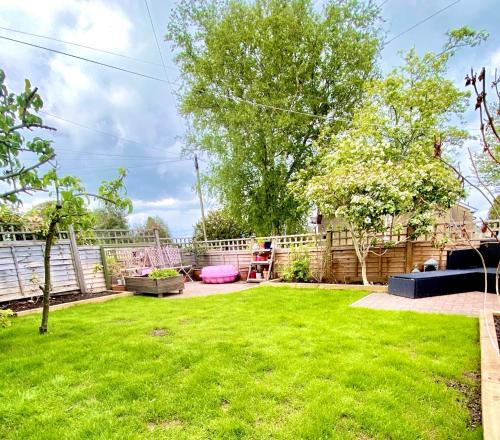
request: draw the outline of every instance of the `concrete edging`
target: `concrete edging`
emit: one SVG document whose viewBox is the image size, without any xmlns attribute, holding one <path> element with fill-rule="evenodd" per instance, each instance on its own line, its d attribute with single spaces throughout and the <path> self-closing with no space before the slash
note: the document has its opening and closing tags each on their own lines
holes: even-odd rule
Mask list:
<svg viewBox="0 0 500 440">
<path fill-rule="evenodd" d="M 132 292 L 125 291 L 117 294 L 103 296 L 94 298 L 90 298 L 78 301 L 71 302 L 50 306 L 50 312 L 60 310 L 83 304 L 89 304 L 100 303 L 108 301 L 114 299 L 132 296 L 135 294 Z M 43 308 L 39 307 L 39 308 L 21 311 L 15 313 L 15 316 L 18 317 L 26 316 L 41 313 Z"/>
<path fill-rule="evenodd" d="M 358 290 L 371 292 L 384 293 L 388 293 L 388 286 L 380 285 L 373 285 L 369 286 L 349 284 L 318 283 L 294 283 L 282 282 L 278 279 L 261 283 L 261 285 L 272 286 L 290 287 L 297 288 L 311 288 L 329 290 Z"/>
<path fill-rule="evenodd" d="M 497 338 L 494 322 L 494 316 L 500 316 L 500 311 L 481 310 L 479 319 L 480 327 L 481 369 L 481 396 L 483 435 L 484 440 L 500 440 L 500 358 L 497 345 L 496 351 L 490 339 L 491 334 L 495 339 L 495 343 Z"/>
</svg>

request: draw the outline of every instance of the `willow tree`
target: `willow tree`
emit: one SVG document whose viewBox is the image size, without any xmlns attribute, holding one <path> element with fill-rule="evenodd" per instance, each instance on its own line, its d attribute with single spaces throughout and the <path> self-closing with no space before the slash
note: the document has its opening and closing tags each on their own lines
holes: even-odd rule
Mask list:
<svg viewBox="0 0 500 440">
<path fill-rule="evenodd" d="M 340 2 L 328 1 L 321 13 L 315 12 L 311 0 L 213 0 L 209 1 L 183 0 L 175 9 L 168 28 L 167 39 L 172 43 L 181 72 L 183 86 L 180 90 L 180 109 L 190 122 L 189 147 L 205 151 L 210 159 L 210 167 L 206 177 L 209 187 L 233 216 L 258 234 L 293 232 L 302 229 L 306 213 L 286 186 L 314 154 L 314 142 L 325 119 L 335 117 L 335 130 L 341 129 L 362 96 L 364 82 L 373 75 L 376 55 L 380 44 L 377 27 L 378 9 L 370 2 L 351 0 Z"/>
<path fill-rule="evenodd" d="M 460 90 L 446 76 L 446 64 L 458 46 L 476 44 L 485 37 L 466 28 L 449 32 L 449 42 L 440 54 L 428 53 L 421 57 L 413 50 L 408 52 L 403 66 L 394 70 L 383 79 L 374 80 L 367 84 L 365 101 L 355 114 L 351 128 L 339 136 L 326 125 L 320 141 L 323 154 L 318 167 L 295 185 L 296 193 L 304 195 L 307 202 L 314 202 L 324 214 L 344 220 L 351 234 L 357 256 L 360 263 L 363 283 L 369 284 L 366 268 L 366 260 L 374 244 L 385 244 L 380 238 L 390 220 L 397 227 L 403 227 L 403 220 L 410 228 L 410 239 L 430 231 L 438 212 L 453 206 L 464 194 L 461 183 L 454 172 L 440 160 L 436 150 L 461 145 L 468 134 L 449 122 L 464 112 L 468 93 Z"/>
</svg>

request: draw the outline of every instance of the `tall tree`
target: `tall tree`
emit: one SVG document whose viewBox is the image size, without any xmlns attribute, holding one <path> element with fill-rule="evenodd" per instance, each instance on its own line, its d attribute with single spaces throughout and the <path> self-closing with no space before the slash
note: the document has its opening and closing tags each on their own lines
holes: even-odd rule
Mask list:
<svg viewBox="0 0 500 440">
<path fill-rule="evenodd" d="M 473 44 L 482 37 L 469 29 L 463 28 L 449 33 L 450 40 L 440 54 L 428 53 L 420 58 L 413 49 L 406 54 L 405 64 L 388 75 L 385 79 L 371 81 L 367 86 L 367 95 L 364 103 L 355 114 L 351 129 L 339 136 L 326 125 L 320 141 L 323 154 L 319 167 L 309 172 L 306 177 L 295 185 L 296 192 L 302 194 L 306 202 L 314 202 L 324 214 L 343 219 L 351 233 L 354 246 L 361 268 L 363 284 L 369 284 L 366 268 L 366 258 L 384 230 L 388 219 L 396 222 L 404 217 L 411 229 L 411 238 L 430 231 L 437 211 L 451 207 L 464 194 L 459 180 L 453 171 L 438 159 L 444 146 L 460 145 L 468 134 L 449 123 L 451 118 L 463 113 L 468 94 L 460 91 L 451 81 L 445 78 L 447 61 L 456 48 L 464 44 Z"/>
<path fill-rule="evenodd" d="M 107 205 L 104 203 L 100 203 L 100 206 L 96 208 L 92 211 L 94 218 L 94 228 L 107 230 L 114 229 L 127 229 L 128 225 L 127 218 L 127 211 L 115 205 Z"/>
<path fill-rule="evenodd" d="M 210 188 L 235 219 L 249 225 L 258 234 L 293 232 L 303 229 L 305 216 L 296 198 L 287 188 L 288 183 L 313 155 L 313 143 L 325 118 L 333 118 L 336 122 L 331 125 L 338 131 L 351 115 L 362 94 L 364 81 L 372 76 L 379 43 L 377 25 L 378 8 L 359 0 L 329 1 L 321 13 L 315 12 L 311 0 L 214 0 L 208 1 L 182 0 L 175 10 L 168 28 L 167 38 L 176 50 L 184 85 L 181 92 L 180 110 L 188 117 L 191 127 L 188 139 L 190 147 L 207 152 L 211 160 L 207 180 Z"/>
<path fill-rule="evenodd" d="M 159 238 L 167 238 L 171 237 L 170 231 L 168 226 L 166 222 L 162 218 L 158 216 L 149 216 L 146 220 L 143 229 L 151 231 L 152 230 L 157 229 L 159 233 Z"/>
</svg>

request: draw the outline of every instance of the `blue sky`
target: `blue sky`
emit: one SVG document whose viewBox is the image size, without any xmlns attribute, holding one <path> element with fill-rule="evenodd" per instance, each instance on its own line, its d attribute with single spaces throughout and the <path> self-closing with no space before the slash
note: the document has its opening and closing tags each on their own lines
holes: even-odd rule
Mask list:
<svg viewBox="0 0 500 440">
<path fill-rule="evenodd" d="M 167 70 L 163 70 L 144 2 L 140 0 L 43 0 L 2 0 L 0 26 L 43 35 L 98 48 L 138 59 L 134 60 L 0 29 L 0 35 L 68 52 L 168 80 L 174 85 L 143 78 L 38 49 L 3 40 L 0 44 L 0 67 L 6 71 L 10 89 L 20 91 L 26 77 L 39 88 L 45 103 L 45 122 L 58 130 L 53 138 L 62 172 L 78 175 L 92 189 L 119 166 L 124 166 L 130 171 L 126 186 L 135 205 L 130 220 L 132 224 L 141 222 L 149 215 L 158 215 L 166 221 L 176 236 L 189 235 L 199 216 L 198 200 L 194 191 L 195 176 L 193 162 L 179 159 L 185 125 L 177 110 L 176 92 L 178 80 L 178 74 L 169 45 L 162 40 L 174 1 L 148 0 Z M 462 87 L 464 76 L 472 67 L 500 68 L 500 44 L 499 35 L 500 11 L 498 0 L 479 0 L 473 3 L 463 0 L 392 42 L 383 50 L 379 62 L 383 72 L 400 63 L 399 51 L 415 47 L 419 53 L 429 50 L 438 50 L 444 42 L 446 30 L 464 25 L 490 32 L 488 41 L 476 49 L 462 49 L 450 62 L 449 77 Z M 382 6 L 383 26 L 389 39 L 449 4 L 453 0 L 389 0 Z M 474 129 L 478 127 L 477 116 L 471 109 L 465 116 L 465 126 Z M 486 207 L 480 197 L 471 192 L 468 201 L 482 213 Z M 36 195 L 24 201 L 26 207 L 44 200 L 44 195 Z M 477 141 L 469 141 L 468 146 L 477 148 Z M 463 155 L 462 168 L 467 169 L 467 161 Z M 320 0 L 314 3 L 318 10 L 323 5 Z M 215 206 L 213 201 L 207 200 L 208 208 Z M 67 122 L 54 116 L 78 123 Z"/>
</svg>

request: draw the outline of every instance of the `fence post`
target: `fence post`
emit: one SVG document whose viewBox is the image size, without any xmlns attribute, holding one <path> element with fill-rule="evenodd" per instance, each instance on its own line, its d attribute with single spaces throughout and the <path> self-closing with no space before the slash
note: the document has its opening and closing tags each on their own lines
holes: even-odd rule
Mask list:
<svg viewBox="0 0 500 440">
<path fill-rule="evenodd" d="M 154 228 L 153 230 L 154 234 L 154 239 L 156 247 L 160 248 L 161 247 L 161 243 L 160 239 L 159 230 L 158 228 Z"/>
<path fill-rule="evenodd" d="M 100 252 L 102 263 L 103 270 L 103 274 L 105 279 L 106 289 L 111 291 L 112 287 L 111 278 L 110 276 L 109 269 L 106 257 L 104 246 L 100 246 Z"/>
<path fill-rule="evenodd" d="M 413 239 L 412 241 L 411 236 L 414 232 L 413 228 L 412 228 L 408 226 L 407 228 L 406 235 L 407 239 L 405 245 L 405 272 L 411 272 L 413 268 Z"/>
<path fill-rule="evenodd" d="M 20 273 L 20 270 L 18 262 L 16 253 L 14 247 L 15 246 L 10 246 L 11 253 L 15 268 L 17 278 L 20 291 L 22 296 L 25 296 L 24 286 L 22 280 Z"/>
<path fill-rule="evenodd" d="M 324 257 L 325 255 L 325 277 L 326 281 L 331 282 L 333 279 L 333 260 L 332 255 L 333 231 L 329 230 L 330 231 L 326 231 L 325 252 Z"/>
<path fill-rule="evenodd" d="M 77 244 L 74 230 L 73 225 L 69 225 L 68 232 L 69 232 L 70 248 L 76 276 L 81 293 L 87 293 L 85 279 L 81 262 Z"/>
</svg>

